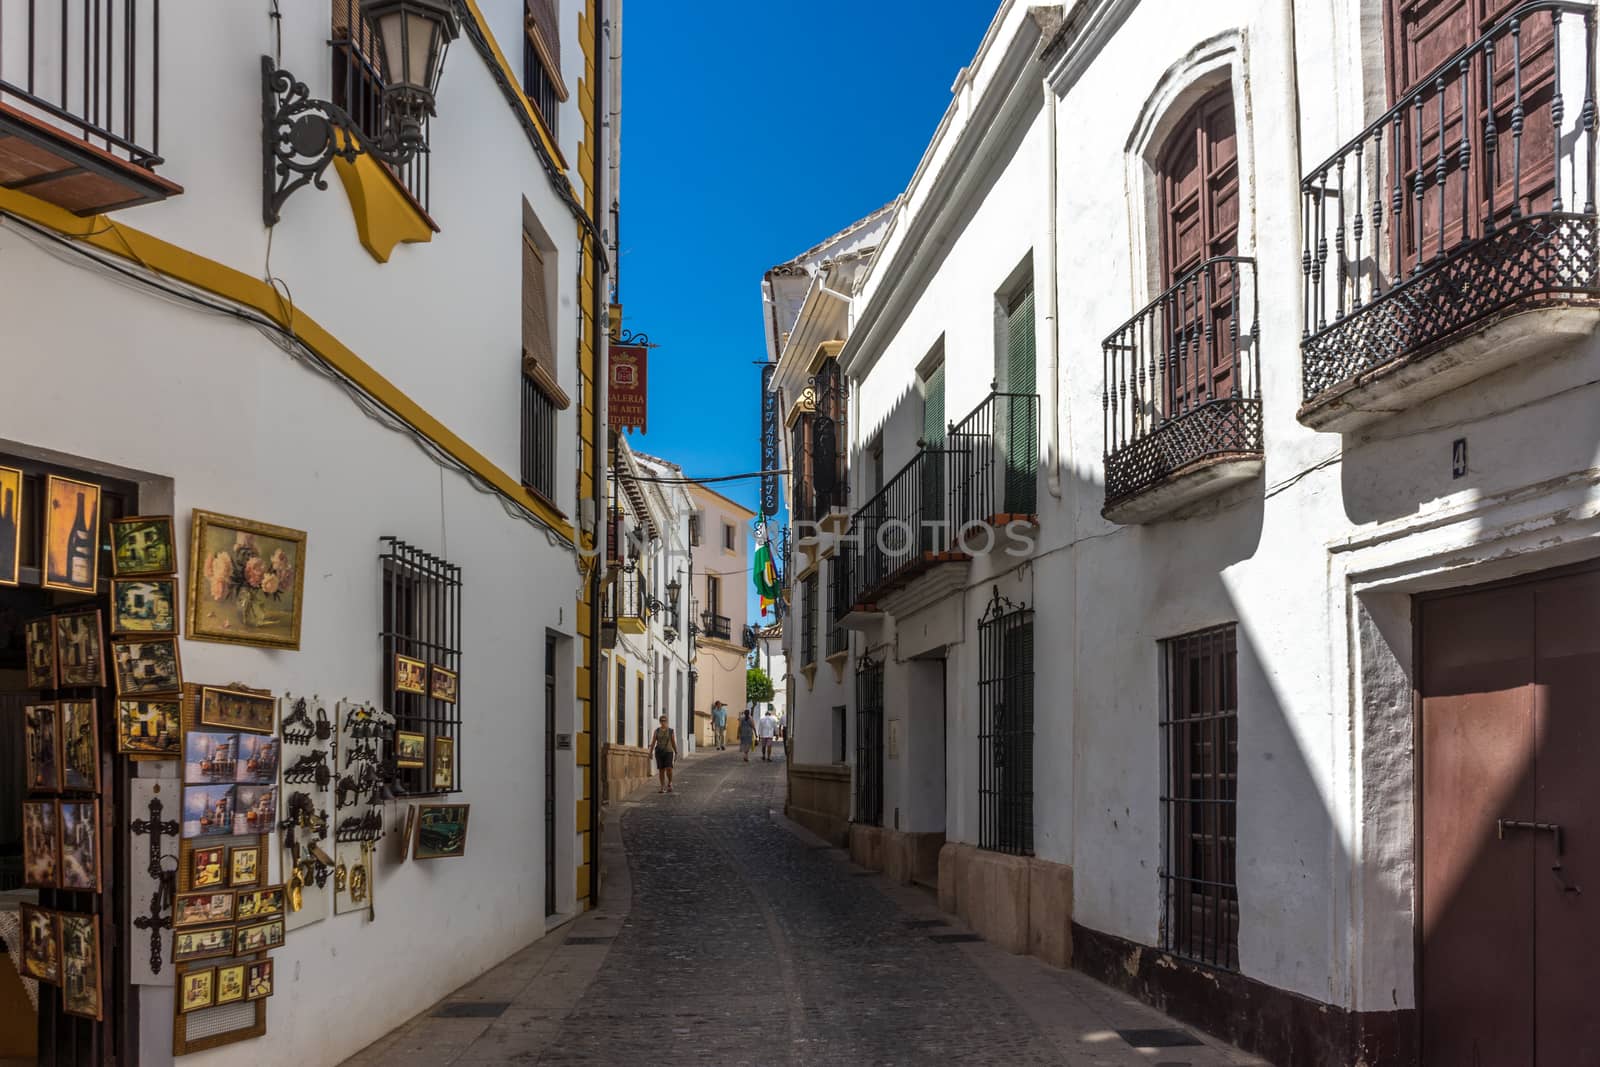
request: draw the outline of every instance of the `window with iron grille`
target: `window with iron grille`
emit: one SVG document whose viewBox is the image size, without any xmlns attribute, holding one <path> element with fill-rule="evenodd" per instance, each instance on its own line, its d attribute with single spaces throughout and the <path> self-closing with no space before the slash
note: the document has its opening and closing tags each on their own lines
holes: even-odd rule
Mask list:
<svg viewBox="0 0 1600 1067">
<path fill-rule="evenodd" d="M 843 613 L 841 609 L 841 599 L 848 596 L 846 584 L 848 573 L 840 557 L 835 556 L 830 563 L 830 581 L 828 587 L 829 602 L 827 616 L 828 625 L 826 649 L 827 655 L 831 657 L 846 651 L 848 646 L 847 631 L 839 621 Z"/>
<path fill-rule="evenodd" d="M 554 3 L 550 0 L 527 0 L 525 14 L 525 33 L 523 89 L 529 99 L 533 103 L 552 138 L 557 137 L 559 106 L 566 94 L 559 75 L 559 25 Z"/>
<path fill-rule="evenodd" d="M 647 716 L 645 682 L 644 675 L 640 673 L 637 677 L 636 740 L 636 745 L 642 749 L 645 745 L 645 721 Z"/>
<path fill-rule="evenodd" d="M 616 684 L 615 729 L 614 740 L 617 745 L 626 745 L 626 661 L 619 656 L 615 662 Z"/>
<path fill-rule="evenodd" d="M 803 666 L 815 664 L 816 659 L 815 635 L 817 618 L 816 601 L 818 590 L 817 574 L 813 574 L 802 581 L 801 628 L 801 662 Z"/>
<path fill-rule="evenodd" d="M 997 587 L 979 624 L 980 673 L 979 678 L 979 848 L 1013 854 L 1033 853 L 1033 611 L 1000 595 Z"/>
<path fill-rule="evenodd" d="M 843 705 L 837 705 L 832 708 L 832 743 L 831 747 L 833 763 L 842 764 L 847 763 L 847 708 Z"/>
<path fill-rule="evenodd" d="M 1222 968 L 1237 969 L 1239 912 L 1236 882 L 1236 818 L 1238 762 L 1236 625 L 1230 624 L 1164 641 L 1164 708 L 1160 723 L 1164 785 L 1162 804 L 1163 862 L 1160 874 L 1164 884 L 1162 946 L 1179 955 Z"/>
<path fill-rule="evenodd" d="M 540 248 L 530 233 L 522 232 L 521 350 L 522 354 L 521 417 L 521 483 L 554 504 L 556 492 L 557 412 L 569 406 L 569 399 L 559 385 L 553 333 L 550 324 L 549 258 L 555 253 Z"/>
<path fill-rule="evenodd" d="M 386 709 L 395 716 L 397 730 L 423 734 L 429 756 L 423 768 L 400 768 L 396 782 L 408 794 L 458 792 L 464 788 L 463 751 L 460 743 L 460 672 L 461 568 L 398 539 L 386 536 L 381 539 L 385 551 L 380 555 L 382 586 L 382 692 Z M 456 674 L 457 684 L 452 702 L 433 697 L 430 677 L 424 694 L 395 691 L 395 658 L 398 654 Z M 431 759 L 436 750 L 436 739 L 451 740 L 455 762 L 449 789 L 435 787 Z"/>
<path fill-rule="evenodd" d="M 882 664 L 868 653 L 859 660 L 856 675 L 856 719 L 855 822 L 882 826 L 884 770 L 884 711 L 883 707 L 884 669 Z"/>
</svg>

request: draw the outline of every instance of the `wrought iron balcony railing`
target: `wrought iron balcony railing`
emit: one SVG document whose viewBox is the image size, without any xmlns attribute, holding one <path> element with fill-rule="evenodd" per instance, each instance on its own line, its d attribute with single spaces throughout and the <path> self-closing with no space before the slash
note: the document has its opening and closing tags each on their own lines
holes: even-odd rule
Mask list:
<svg viewBox="0 0 1600 1067">
<path fill-rule="evenodd" d="M 644 576 L 637 568 L 629 566 L 619 571 L 610 585 L 606 601 L 605 620 L 618 623 L 636 632 L 642 632 L 649 615 Z"/>
<path fill-rule="evenodd" d="M 1229 457 L 1261 456 L 1262 420 L 1256 338 L 1258 320 L 1254 260 L 1240 257 L 1218 257 L 1196 266 L 1103 341 L 1104 369 L 1105 499 L 1108 510 L 1173 478 Z"/>
<path fill-rule="evenodd" d="M 1033 520 L 1036 509 L 1039 427 L 1039 404 L 1037 394 L 992 392 L 962 420 L 949 428 L 944 447 L 949 459 L 950 512 L 958 530 L 962 524 L 977 522 L 1001 525 L 1013 519 Z"/>
<path fill-rule="evenodd" d="M 1341 149 L 1308 172 L 1302 181 L 1304 306 L 1303 395 L 1308 407 L 1357 380 L 1440 346 L 1454 336 L 1520 309 L 1600 298 L 1600 258 L 1595 213 L 1595 10 L 1591 4 L 1569 0 L 1541 0 L 1523 5 L 1445 61 Z"/>
<path fill-rule="evenodd" d="M 375 141 L 380 140 L 390 124 L 389 105 L 378 63 L 381 44 L 361 14 L 359 0 L 335 0 L 331 41 L 333 93 L 332 102 L 348 112 L 362 132 Z M 401 166 L 389 166 L 391 173 L 424 212 L 430 211 L 431 184 L 428 117 L 423 115 L 421 133 L 423 148 Z"/>
<path fill-rule="evenodd" d="M 731 640 L 731 621 L 729 617 L 708 612 L 701 616 L 701 633 L 704 637 L 726 641 Z"/>
</svg>

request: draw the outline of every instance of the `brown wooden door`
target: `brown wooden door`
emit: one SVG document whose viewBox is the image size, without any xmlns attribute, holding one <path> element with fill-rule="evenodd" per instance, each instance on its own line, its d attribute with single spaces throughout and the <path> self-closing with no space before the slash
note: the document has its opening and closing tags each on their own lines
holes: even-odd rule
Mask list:
<svg viewBox="0 0 1600 1067">
<path fill-rule="evenodd" d="M 1239 191 L 1236 124 L 1230 87 L 1222 87 L 1202 99 L 1179 122 L 1157 161 L 1162 215 L 1162 263 L 1164 287 L 1172 287 L 1209 258 L 1238 255 Z M 1181 353 L 1168 369 L 1169 413 L 1175 414 L 1233 391 L 1233 347 L 1230 337 L 1233 296 L 1232 271 L 1201 272 L 1171 294 L 1166 311 L 1169 349 Z M 1206 330 L 1208 313 L 1213 329 Z"/>
<path fill-rule="evenodd" d="M 1600 928 L 1594 893 L 1600 890 L 1600 778 L 1591 771 L 1598 749 L 1596 697 L 1600 694 L 1600 568 L 1424 599 L 1419 608 L 1421 659 L 1421 1009 L 1424 1060 L 1438 1066 L 1514 1067 L 1600 1064 L 1600 1014 L 1594 1010 L 1591 976 Z"/>
</svg>

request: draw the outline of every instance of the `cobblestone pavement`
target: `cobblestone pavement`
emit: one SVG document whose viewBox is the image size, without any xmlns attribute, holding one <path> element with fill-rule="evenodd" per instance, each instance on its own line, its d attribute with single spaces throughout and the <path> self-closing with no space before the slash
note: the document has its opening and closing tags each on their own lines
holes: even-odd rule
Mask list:
<svg viewBox="0 0 1600 1067">
<path fill-rule="evenodd" d="M 352 1065 L 443 1064 L 913 1064 L 921 1062 L 1186 1067 L 1263 1062 L 1189 1032 L 1204 1044 L 1136 1050 L 1116 1031 L 1174 1029 L 1174 1021 L 1075 972 L 1058 970 L 981 942 L 935 942 L 932 937 L 966 931 L 923 890 L 891 885 L 782 819 L 783 763 L 742 762 L 733 752 L 703 754 L 684 762 L 674 795 L 646 794 L 623 808 L 618 842 L 616 809 L 609 812 L 604 906 L 535 944 L 349 1061 Z M 477 1004 L 492 1018 L 452 1018 Z"/>
</svg>

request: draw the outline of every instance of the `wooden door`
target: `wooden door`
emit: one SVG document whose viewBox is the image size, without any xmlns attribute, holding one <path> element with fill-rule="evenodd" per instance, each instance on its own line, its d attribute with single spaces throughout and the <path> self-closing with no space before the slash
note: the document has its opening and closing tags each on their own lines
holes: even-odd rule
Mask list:
<svg viewBox="0 0 1600 1067">
<path fill-rule="evenodd" d="M 1209 259 L 1238 255 L 1239 189 L 1236 124 L 1230 86 L 1208 94 L 1181 119 L 1159 157 L 1157 166 L 1161 199 L 1163 288 L 1186 282 L 1170 294 L 1165 311 L 1169 350 L 1179 355 L 1168 364 L 1167 416 L 1178 414 L 1218 397 L 1231 396 L 1234 388 L 1234 349 L 1231 339 L 1234 294 L 1231 270 L 1192 272 Z"/>
<path fill-rule="evenodd" d="M 1600 1065 L 1600 1023 L 1589 987 L 1600 919 L 1592 894 L 1600 883 L 1600 778 L 1591 772 L 1600 735 L 1595 695 L 1600 692 L 1600 568 L 1593 567 L 1426 599 L 1420 604 L 1421 922 L 1421 1010 L 1424 1061 L 1430 1065 L 1471 1064 L 1480 1067 Z"/>
</svg>

